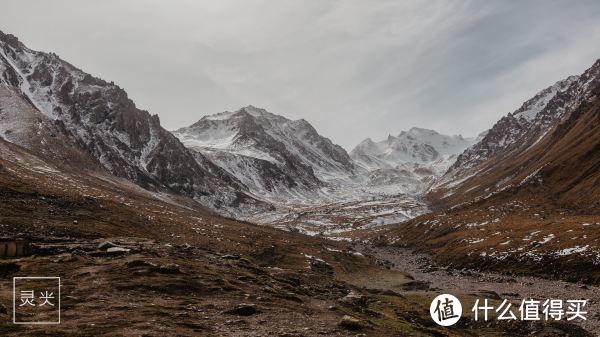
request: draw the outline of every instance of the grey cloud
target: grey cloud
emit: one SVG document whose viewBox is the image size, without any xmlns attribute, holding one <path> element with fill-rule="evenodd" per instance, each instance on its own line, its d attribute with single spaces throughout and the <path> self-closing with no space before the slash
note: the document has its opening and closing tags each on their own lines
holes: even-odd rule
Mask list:
<svg viewBox="0 0 600 337">
<path fill-rule="evenodd" d="M 164 125 L 171 129 L 190 124 L 205 115 L 251 104 L 291 118 L 306 118 L 323 134 L 349 149 L 366 137 L 378 139 L 414 126 L 428 127 L 452 134 L 474 135 L 491 126 L 500 116 L 516 108 L 539 90 L 571 74 L 580 73 L 600 56 L 600 4 L 596 1 L 444 1 L 276 0 L 150 1 L 9 0 L 2 3 L 0 29 L 18 36 L 32 48 L 55 52 L 65 59 L 91 73 L 123 86 L 140 107 L 159 114 Z"/>
</svg>

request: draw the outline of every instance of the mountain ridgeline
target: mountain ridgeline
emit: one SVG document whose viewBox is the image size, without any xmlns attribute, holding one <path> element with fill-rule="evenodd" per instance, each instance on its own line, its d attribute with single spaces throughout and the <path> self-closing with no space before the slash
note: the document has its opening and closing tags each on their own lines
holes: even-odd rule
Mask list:
<svg viewBox="0 0 600 337">
<path fill-rule="evenodd" d="M 87 155 L 85 162 L 93 161 L 97 166 L 107 170 L 116 176 L 126 178 L 150 190 L 169 190 L 189 196 L 214 209 L 266 209 L 267 205 L 248 196 L 243 185 L 225 171 L 198 153 L 191 154 L 180 141 L 161 126 L 158 116 L 139 109 L 128 97 L 125 91 L 116 85 L 92 76 L 64 61 L 54 54 L 35 51 L 28 48 L 14 36 L 0 32 L 0 88 L 4 98 L 22 105 L 26 102 L 36 110 L 30 113 L 38 117 L 34 124 L 20 120 L 21 114 L 11 114 L 4 108 L 0 117 L 4 126 L 10 124 L 10 128 L 4 130 L 2 137 L 9 140 L 19 141 L 12 134 L 27 133 L 21 130 L 36 127 L 38 120 L 49 129 L 48 133 L 70 142 L 69 146 Z"/>
<path fill-rule="evenodd" d="M 533 151 L 541 150 L 579 107 L 592 101 L 596 94 L 600 69 L 598 61 L 581 76 L 571 76 L 543 90 L 515 111 L 502 118 L 489 130 L 474 138 L 442 135 L 433 130 L 413 128 L 381 141 L 366 139 L 348 154 L 344 149 L 319 133 L 305 119 L 293 120 L 250 106 L 234 111 L 205 116 L 192 125 L 170 132 L 163 128 L 158 117 L 138 108 L 121 87 L 86 73 L 53 54 L 31 50 L 12 35 L 0 32 L 0 137 L 60 165 L 79 170 L 105 172 L 131 181 L 152 192 L 172 192 L 189 197 L 212 209 L 239 216 L 273 210 L 275 205 L 289 203 L 312 204 L 390 196 L 426 197 L 436 207 L 450 206 L 476 198 L 482 198 L 507 188 L 517 186 L 551 169 L 553 162 L 544 162 Z M 579 185 L 596 166 L 581 173 L 587 175 L 556 192 L 558 197 L 569 191 L 580 191 Z M 590 152 L 593 159 L 598 147 L 592 146 Z"/>
<path fill-rule="evenodd" d="M 571 200 L 571 206 L 592 208 L 598 206 L 598 202 L 591 202 L 598 194 L 597 176 L 599 163 L 598 124 L 597 112 L 593 112 L 597 100 L 600 81 L 600 59 L 579 76 L 571 76 L 541 91 L 515 111 L 501 118 L 480 141 L 461 154 L 447 172 L 434 184 L 428 196 L 432 201 L 440 206 L 454 205 L 474 199 L 485 198 L 506 189 L 518 188 L 537 181 L 549 188 L 553 197 L 559 200 Z M 549 176 L 558 177 L 558 172 L 562 172 L 563 178 L 550 180 Z M 577 132 L 566 130 L 578 124 Z M 590 191 L 584 192 L 583 186 L 592 187 Z M 583 204 L 574 200 L 587 200 Z M 587 118 L 587 122 L 583 123 L 582 118 Z M 563 171 L 567 167 L 572 169 Z"/>
<path fill-rule="evenodd" d="M 192 125 L 173 132 L 183 143 L 195 153 L 204 154 L 211 160 L 241 181 L 254 193 L 275 196 L 283 196 L 301 192 L 305 193 L 323 187 L 332 178 L 350 176 L 354 170 L 354 164 L 344 149 L 322 136 L 304 119 L 293 121 L 258 108 L 248 106 L 237 111 L 221 113 L 204 117 Z"/>
</svg>

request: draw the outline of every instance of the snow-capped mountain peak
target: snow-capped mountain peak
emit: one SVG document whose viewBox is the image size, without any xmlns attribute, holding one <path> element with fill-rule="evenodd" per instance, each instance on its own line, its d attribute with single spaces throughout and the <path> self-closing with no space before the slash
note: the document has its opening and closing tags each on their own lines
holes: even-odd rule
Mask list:
<svg viewBox="0 0 600 337">
<path fill-rule="evenodd" d="M 393 167 L 402 163 L 426 163 L 434 161 L 445 155 L 453 155 L 458 154 L 473 143 L 474 140 L 470 138 L 466 139 L 461 136 L 449 136 L 440 134 L 436 131 L 422 128 L 413 127 L 407 131 L 403 131 L 395 137 L 390 134 L 387 139 L 379 142 L 374 142 L 369 138 L 360 143 L 351 153 L 353 159 L 369 168 L 371 165 L 364 162 L 365 156 L 370 158 L 369 162 L 378 162 L 382 161 Z"/>
<path fill-rule="evenodd" d="M 539 114 L 558 93 L 563 92 L 574 82 L 578 80 L 579 76 L 570 76 L 565 79 L 557 82 L 553 85 L 539 92 L 531 99 L 525 102 L 513 115 L 516 118 L 522 119 L 528 122 L 533 122 Z"/>
<path fill-rule="evenodd" d="M 451 136 L 443 135 L 433 130 L 422 128 L 414 127 L 406 131 L 399 132 L 398 136 L 389 135 L 385 140 L 375 142 L 369 138 L 365 139 L 350 153 L 357 166 L 367 172 L 368 179 L 373 188 L 381 188 L 385 187 L 386 191 L 393 191 L 397 193 L 404 193 L 417 194 L 423 192 L 434 179 L 444 173 L 455 160 L 457 155 L 473 143 L 474 139 L 457 136 Z"/>
<path fill-rule="evenodd" d="M 296 193 L 301 190 L 308 191 L 324 185 L 327 181 L 352 174 L 354 167 L 352 161 L 344 149 L 319 134 L 310 123 L 303 119 L 291 120 L 284 117 L 253 106 L 247 106 L 233 112 L 224 112 L 203 117 L 191 126 L 179 129 L 173 132 L 188 148 L 206 155 L 215 163 L 236 177 L 257 194 L 279 197 Z"/>
</svg>

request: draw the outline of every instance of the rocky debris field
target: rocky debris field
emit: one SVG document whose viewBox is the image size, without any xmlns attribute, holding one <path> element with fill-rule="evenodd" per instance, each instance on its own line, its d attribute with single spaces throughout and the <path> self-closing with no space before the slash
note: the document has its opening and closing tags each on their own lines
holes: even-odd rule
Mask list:
<svg viewBox="0 0 600 337">
<path fill-rule="evenodd" d="M 587 310 L 587 320 L 578 320 L 574 322 L 589 331 L 600 332 L 600 288 L 586 284 L 552 280 L 529 276 L 519 276 L 487 272 L 482 272 L 466 269 L 453 269 L 437 265 L 426 255 L 416 253 L 409 249 L 393 247 L 369 247 L 364 246 L 356 248 L 366 253 L 372 254 L 379 260 L 381 264 L 391 269 L 406 272 L 432 289 L 440 289 L 452 294 L 471 294 L 476 295 L 482 300 L 486 298 L 492 300 L 507 299 L 518 305 L 523 298 L 531 298 L 544 300 L 549 299 L 575 300 L 588 299 Z"/>
</svg>

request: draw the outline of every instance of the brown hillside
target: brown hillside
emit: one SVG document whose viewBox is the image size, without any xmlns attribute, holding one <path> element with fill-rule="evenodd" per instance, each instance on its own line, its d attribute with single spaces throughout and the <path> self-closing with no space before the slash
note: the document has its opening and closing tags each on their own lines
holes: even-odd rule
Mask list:
<svg viewBox="0 0 600 337">
<path fill-rule="evenodd" d="M 493 186 L 500 178 L 512 175 L 507 188 L 446 209 L 422 216 L 407 222 L 392 226 L 383 234 L 377 237 L 382 243 L 415 247 L 431 254 L 440 262 L 458 267 L 472 267 L 561 278 L 574 281 L 579 280 L 600 284 L 600 101 L 596 99 L 582 104 L 551 133 L 530 149 L 513 158 L 504 158 L 495 168 L 469 185 L 478 183 L 482 186 Z"/>
</svg>

